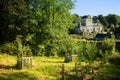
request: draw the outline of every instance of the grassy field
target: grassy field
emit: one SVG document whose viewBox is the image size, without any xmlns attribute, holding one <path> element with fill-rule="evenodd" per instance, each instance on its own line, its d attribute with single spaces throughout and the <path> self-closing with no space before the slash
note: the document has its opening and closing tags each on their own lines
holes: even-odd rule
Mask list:
<svg viewBox="0 0 120 80">
<path fill-rule="evenodd" d="M 31 69 L 29 69 L 17 70 L 15 67 L 17 59 L 17 57 L 15 56 L 13 56 L 5 54 L 0 54 L 0 80 L 61 80 L 62 77 L 61 72 L 62 68 L 61 68 L 63 63 L 64 64 L 65 64 L 65 71 L 69 71 L 74 69 L 75 68 L 75 64 L 74 62 L 66 63 L 64 63 L 64 58 L 62 57 L 48 57 L 50 58 L 46 57 L 32 57 L 33 61 L 33 64 Z M 102 65 L 97 61 L 93 61 L 92 64 L 87 63 L 83 62 L 80 62 L 80 66 L 84 66 L 86 65 L 96 67 L 97 71 L 96 70 L 94 71 L 100 74 L 96 77 L 101 79 L 98 80 L 118 80 L 120 79 L 119 74 L 120 74 L 120 70 L 119 67 L 117 67 L 113 65 L 109 64 L 111 63 L 106 63 Z M 89 70 L 86 66 L 85 70 L 89 71 Z M 65 80 L 75 80 L 70 78 L 68 79 Z M 99 79 L 94 79 L 97 80 Z M 75 73 L 74 74 L 75 76 Z"/>
<path fill-rule="evenodd" d="M 16 56 L 12 56 L 5 54 L 0 54 L 0 79 L 3 80 L 60 80 L 61 78 L 61 73 L 60 75 L 61 69 L 61 67 L 63 63 L 65 64 L 66 69 L 69 69 L 74 67 L 74 63 L 65 63 L 64 62 L 64 58 L 59 58 L 61 57 L 57 58 L 49 57 L 50 58 L 44 57 L 33 57 L 33 62 L 32 69 L 17 70 L 15 67 L 17 59 L 17 57 Z"/>
</svg>

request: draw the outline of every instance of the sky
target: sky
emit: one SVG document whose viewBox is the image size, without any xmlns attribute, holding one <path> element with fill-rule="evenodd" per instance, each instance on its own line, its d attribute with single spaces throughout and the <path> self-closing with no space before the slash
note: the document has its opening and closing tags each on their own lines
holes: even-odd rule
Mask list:
<svg viewBox="0 0 120 80">
<path fill-rule="evenodd" d="M 71 11 L 72 14 L 78 14 L 80 16 L 89 15 L 93 16 L 97 16 L 101 14 L 105 16 L 107 16 L 109 14 L 116 14 L 120 16 L 120 0 L 76 0 L 74 9 L 72 10 Z"/>
</svg>

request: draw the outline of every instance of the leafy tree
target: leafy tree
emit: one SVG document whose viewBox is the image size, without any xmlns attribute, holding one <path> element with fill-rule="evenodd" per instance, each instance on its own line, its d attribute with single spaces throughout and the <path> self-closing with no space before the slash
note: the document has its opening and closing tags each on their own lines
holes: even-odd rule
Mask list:
<svg viewBox="0 0 120 80">
<path fill-rule="evenodd" d="M 109 24 L 111 23 L 115 26 L 117 26 L 117 25 L 120 21 L 120 17 L 118 15 L 114 14 L 109 14 L 106 18 Z"/>
<path fill-rule="evenodd" d="M 98 15 L 98 18 L 100 22 L 104 25 L 107 25 L 107 23 L 104 16 L 102 15 Z"/>
<path fill-rule="evenodd" d="M 77 14 L 73 14 L 74 17 L 73 22 L 76 26 L 77 25 L 80 23 L 80 16 Z"/>
<path fill-rule="evenodd" d="M 6 41 L 10 41 L 14 40 L 17 34 L 24 35 L 27 33 L 29 28 L 28 27 L 27 23 L 28 19 L 27 21 L 28 17 L 28 10 L 26 4 L 27 3 L 23 0 L 0 0 L 0 7 L 1 5 L 0 12 L 1 12 L 0 15 L 0 24 L 1 28 L 0 26 L 1 33 L 1 37 L 0 35 L 1 40 L 4 40 L 1 42 Z"/>
<path fill-rule="evenodd" d="M 73 14 L 73 27 L 70 28 L 69 32 L 70 34 L 74 34 L 75 33 L 75 29 L 80 23 L 80 16 L 77 14 Z"/>
<path fill-rule="evenodd" d="M 73 8 L 73 2 L 70 0 L 49 0 L 45 1 L 41 0 L 33 0 L 31 3 L 31 8 L 32 16 L 30 22 L 31 20 L 31 25 L 34 26 L 32 30 L 33 31 L 33 35 L 34 35 L 32 39 L 36 43 L 30 43 L 33 45 L 39 45 L 37 44 L 44 45 L 46 48 L 48 44 L 53 44 L 54 40 L 61 40 L 68 37 L 69 36 L 68 33 L 69 28 L 73 27 L 72 26 L 72 16 L 70 12 L 68 11 Z M 30 42 L 34 42 L 32 41 L 30 40 Z"/>
<path fill-rule="evenodd" d="M 108 14 L 110 15 L 106 16 L 106 19 L 109 24 L 109 26 L 108 27 L 112 30 L 110 31 L 115 31 L 119 26 L 120 20 L 120 16 L 119 16 L 115 14 Z"/>
<path fill-rule="evenodd" d="M 46 1 L 40 0 L 0 0 L 0 12 L 1 10 L 0 17 L 0 28 L 1 32 L 0 33 L 1 43 L 5 41 L 8 41 L 13 42 L 16 38 L 17 35 L 21 35 L 22 37 L 20 38 L 22 43 L 20 45 L 26 47 L 27 44 L 29 44 L 29 48 L 31 48 L 33 52 L 34 53 L 39 52 L 48 53 L 50 49 L 52 53 L 53 52 L 57 53 L 59 51 L 55 51 L 56 46 L 59 42 L 60 41 L 64 41 L 60 43 L 62 43 L 65 41 L 62 39 L 66 39 L 70 36 L 68 35 L 69 31 L 68 31 L 72 26 L 73 28 L 73 22 L 72 24 L 73 19 L 73 15 L 71 14 L 69 10 L 73 8 L 74 5 L 72 0 L 44 0 Z M 59 50 L 59 48 L 61 46 L 57 46 Z M 51 46 L 51 48 L 48 47 Z M 48 51 L 46 51 L 47 49 Z"/>
<path fill-rule="evenodd" d="M 97 50 L 96 43 L 92 42 L 83 41 L 85 42 L 83 42 L 81 41 L 77 43 L 78 49 L 77 55 L 79 56 L 79 60 L 82 61 L 87 61 L 85 60 L 90 61 L 95 60 L 95 59 L 97 56 Z"/>
<path fill-rule="evenodd" d="M 113 35 L 112 39 L 105 39 L 102 43 L 102 51 L 105 53 L 107 50 L 108 54 L 109 54 L 113 53 L 115 50 L 115 44 L 114 37 Z"/>
<path fill-rule="evenodd" d="M 97 16 L 93 16 L 93 22 L 96 23 L 100 23 L 100 22 Z"/>
<path fill-rule="evenodd" d="M 104 29 L 104 30 L 109 31 L 107 30 L 112 31 L 114 31 L 112 32 L 118 33 L 119 29 L 118 31 L 120 22 L 120 16 L 115 14 L 110 14 L 106 16 L 101 15 L 95 16 L 93 18 L 93 22 L 99 22 L 99 20 L 102 25 L 103 23 Z"/>
</svg>

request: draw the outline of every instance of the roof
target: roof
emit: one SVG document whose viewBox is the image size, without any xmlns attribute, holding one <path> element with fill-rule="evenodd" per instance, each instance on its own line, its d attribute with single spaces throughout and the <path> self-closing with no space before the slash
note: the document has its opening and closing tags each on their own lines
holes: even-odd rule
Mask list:
<svg viewBox="0 0 120 80">
<path fill-rule="evenodd" d="M 99 40 L 103 40 L 107 38 L 111 38 L 111 34 L 98 34 L 92 39 Z"/>
<path fill-rule="evenodd" d="M 86 15 L 80 18 L 84 18 L 91 19 L 91 16 L 90 15 Z"/>
</svg>

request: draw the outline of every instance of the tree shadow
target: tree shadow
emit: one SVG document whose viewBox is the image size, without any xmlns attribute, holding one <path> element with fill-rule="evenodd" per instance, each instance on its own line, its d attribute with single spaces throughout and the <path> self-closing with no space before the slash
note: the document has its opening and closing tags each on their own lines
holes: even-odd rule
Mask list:
<svg viewBox="0 0 120 80">
<path fill-rule="evenodd" d="M 16 69 L 16 65 L 11 65 L 13 66 L 8 65 L 0 64 L 0 69 Z"/>
<path fill-rule="evenodd" d="M 102 80 L 120 80 L 120 75 L 119 77 L 120 71 L 119 67 L 114 66 L 116 65 L 110 65 L 112 66 L 107 66 L 101 71 L 99 71 L 99 76 L 101 79 Z"/>
<path fill-rule="evenodd" d="M 27 71 L 21 71 L 23 72 L 19 71 L 10 71 L 13 70 L 18 70 L 16 67 L 16 65 L 11 65 L 13 66 L 8 65 L 0 64 L 0 80 L 38 80 L 38 78 L 34 75 L 32 75 L 34 74 Z"/>
<path fill-rule="evenodd" d="M 37 77 L 30 73 L 26 72 L 13 72 L 11 73 L 0 73 L 0 80 L 38 80 Z"/>
</svg>

